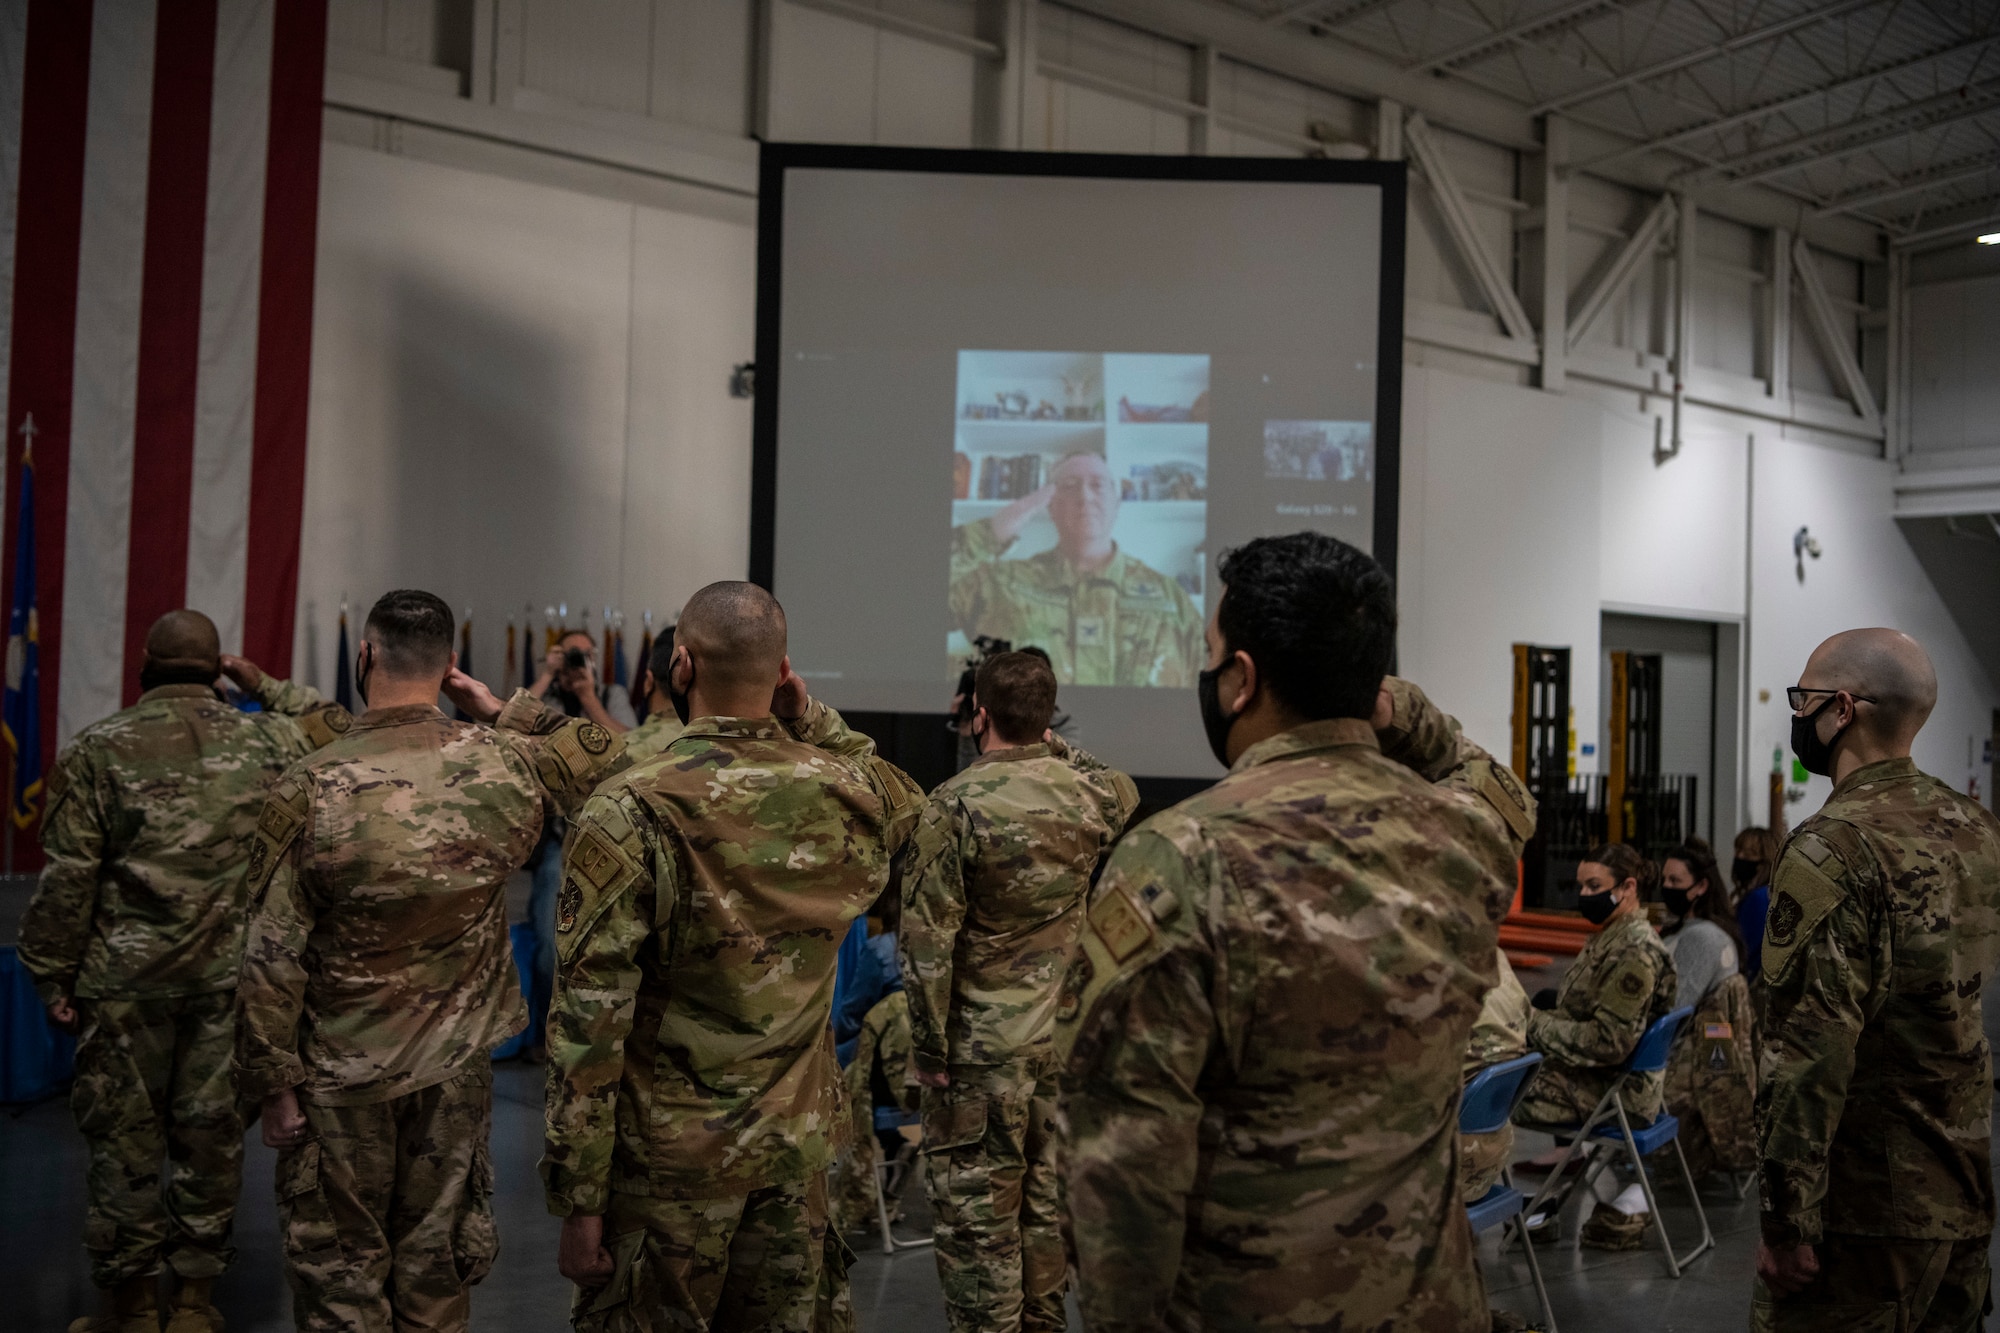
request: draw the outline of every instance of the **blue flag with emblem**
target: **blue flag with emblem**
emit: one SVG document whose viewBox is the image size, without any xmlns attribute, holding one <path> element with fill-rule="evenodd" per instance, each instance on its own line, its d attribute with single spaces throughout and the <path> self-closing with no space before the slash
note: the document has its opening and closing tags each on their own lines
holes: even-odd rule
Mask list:
<svg viewBox="0 0 2000 1333">
<path fill-rule="evenodd" d="M 13 777 L 10 795 L 11 814 L 17 827 L 27 828 L 37 819 L 43 786 L 40 720 L 39 655 L 36 601 L 34 474 L 31 419 L 24 431 L 30 438 L 24 450 L 20 477 L 17 541 L 6 662 L 4 721 L 0 725 L 13 758 Z"/>
</svg>

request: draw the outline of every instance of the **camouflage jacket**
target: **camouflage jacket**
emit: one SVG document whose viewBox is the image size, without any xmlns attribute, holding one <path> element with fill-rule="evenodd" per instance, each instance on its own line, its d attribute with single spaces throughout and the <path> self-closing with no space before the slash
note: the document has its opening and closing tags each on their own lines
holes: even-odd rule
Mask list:
<svg viewBox="0 0 2000 1333">
<path fill-rule="evenodd" d="M 888 885 L 891 859 L 914 824 L 920 791 L 831 709 L 814 701 L 799 720 L 698 717 L 664 753 L 605 784 L 573 822 L 557 906 L 557 974 L 550 1012 L 546 1148 L 541 1167 L 551 1212 L 603 1213 L 611 1193 L 714 1198 L 807 1179 L 827 1166 L 848 1129 L 830 1024 L 836 954 L 847 927 Z"/>
<path fill-rule="evenodd" d="M 625 734 L 625 767 L 635 766 L 664 752 L 686 729 L 671 709 L 651 712 L 637 727 Z"/>
<path fill-rule="evenodd" d="M 244 1093 L 255 1098 L 291 1086 L 324 1105 L 385 1101 L 443 1081 L 525 1025 L 526 1014 L 508 940 L 505 883 L 529 859 L 547 815 L 575 809 L 622 748 L 608 729 L 576 718 L 539 737 L 449 719 L 429 704 L 371 710 L 339 741 L 289 770 L 263 810 L 247 870 L 255 903 L 239 986 L 238 1070 Z"/>
<path fill-rule="evenodd" d="M 1560 1066 L 1573 1085 L 1598 1098 L 1608 1090 L 1650 1024 L 1674 1009 L 1678 982 L 1672 958 L 1641 909 L 1606 924 L 1584 947 L 1560 981 L 1554 1010 L 1531 1012 L 1528 1031 L 1529 1044 L 1552 1066 Z M 1648 1121 L 1660 1108 L 1663 1073 L 1636 1075 L 1622 1093 L 1629 1113 Z"/>
<path fill-rule="evenodd" d="M 134 705 L 81 731 L 59 757 L 49 779 L 41 837 L 46 860 L 38 888 L 21 922 L 19 954 L 45 1003 L 61 997 L 148 999 L 228 990 L 235 985 L 248 903 L 242 874 L 253 830 L 269 791 L 292 761 L 346 732 L 352 718 L 307 687 L 267 678 L 257 692 L 265 712 L 241 713 L 204 684 L 165 685 L 146 691 Z"/>
<path fill-rule="evenodd" d="M 1084 899 L 1099 865 L 1138 802 L 1132 779 L 1059 741 L 991 752 L 937 787 L 926 804 L 905 856 L 900 940 L 918 1068 L 941 1073 L 951 1064 L 996 1064 L 1034 1055 L 1049 1047 L 1060 988 L 1082 927 Z"/>
<path fill-rule="evenodd" d="M 1490 1322 L 1464 1211 L 1455 1207 L 1456 1109 L 1468 1036 L 1495 974 L 1497 926 L 1513 898 L 1517 849 L 1533 829 L 1533 804 L 1518 782 L 1405 681 L 1391 681 L 1395 720 L 1380 737 L 1361 719 L 1315 721 L 1250 747 L 1215 787 L 1143 823 L 1117 846 L 1091 898 L 1087 926 L 1058 1011 L 1057 1054 L 1064 1062 L 1065 1175 L 1085 1322 L 1095 1331 L 1174 1327 L 1418 1329 L 1431 1333 L 1483 1333 Z"/>
<path fill-rule="evenodd" d="M 1775 871 L 1761 975 L 1768 1007 L 1757 1100 L 1763 1233 L 1775 1246 L 1818 1241 L 1825 1232 L 1940 1240 L 1984 1238 L 1995 1226 L 1995 1200 L 1990 1166 L 1991 1060 L 1982 1022 L 1982 990 L 2000 962 L 2000 824 L 1981 806 L 1900 759 L 1865 766 L 1838 784 L 1824 806 L 1791 836 Z"/>
<path fill-rule="evenodd" d="M 1527 1028 L 1531 1011 L 1530 1001 L 1504 952 L 1497 952 L 1496 959 L 1498 982 L 1486 993 L 1469 1039 L 1463 1071 L 1467 1079 L 1489 1066 L 1504 1063 L 1528 1054 Z"/>
<path fill-rule="evenodd" d="M 1001 542 L 987 518 L 954 528 L 950 569 L 951 623 L 969 637 L 983 634 L 1047 649 L 1058 680 L 1064 684 L 1193 687 L 1204 661 L 1203 617 L 1175 579 L 1152 569 L 1120 548 L 1105 569 L 1091 575 L 1079 571 L 1054 548 L 1023 560 L 1000 559 L 1010 544 Z"/>
</svg>

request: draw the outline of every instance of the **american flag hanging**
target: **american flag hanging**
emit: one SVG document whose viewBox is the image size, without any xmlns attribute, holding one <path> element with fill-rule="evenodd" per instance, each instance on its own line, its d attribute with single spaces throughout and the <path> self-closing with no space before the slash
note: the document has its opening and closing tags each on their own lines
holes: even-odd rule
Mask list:
<svg viewBox="0 0 2000 1333">
<path fill-rule="evenodd" d="M 45 758 L 79 729 L 136 698 L 146 629 L 164 611 L 191 605 L 215 619 L 224 645 L 279 675 L 290 674 L 303 495 L 326 16 L 325 0 L 7 0 L 0 4 L 0 295 L 5 430 L 11 445 L 31 415 L 37 427 L 34 556 Z M 11 587 L 20 516 L 7 505 L 0 588 Z M 8 449 L 7 496 L 21 491 L 18 447 Z"/>
</svg>

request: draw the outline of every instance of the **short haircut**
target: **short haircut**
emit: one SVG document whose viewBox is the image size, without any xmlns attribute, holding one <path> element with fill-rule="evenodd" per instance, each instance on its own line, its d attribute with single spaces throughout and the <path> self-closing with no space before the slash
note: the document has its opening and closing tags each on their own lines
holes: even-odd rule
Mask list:
<svg viewBox="0 0 2000 1333">
<path fill-rule="evenodd" d="M 587 629 L 579 627 L 564 630 L 558 638 L 558 645 L 564 644 L 572 638 L 579 637 L 584 638 L 588 650 L 595 651 L 598 645 L 597 638 Z"/>
<path fill-rule="evenodd" d="M 986 710 L 1001 740 L 1025 744 L 1038 742 L 1052 723 L 1058 683 L 1046 659 L 1022 650 L 997 654 L 982 663 L 975 680 L 976 705 Z"/>
<path fill-rule="evenodd" d="M 1222 555 L 1217 571 L 1223 590 L 1216 621 L 1227 651 L 1245 651 L 1255 663 L 1261 682 L 1285 708 L 1308 720 L 1372 717 L 1382 681 L 1392 661 L 1397 624 L 1393 580 L 1370 555 L 1338 539 L 1318 533 L 1302 532 L 1286 536 L 1259 538 Z"/>
<path fill-rule="evenodd" d="M 370 609 L 363 628 L 363 638 L 376 646 L 377 668 L 392 677 L 405 679 L 442 678 L 449 669 L 456 627 L 449 606 L 433 593 L 405 588 L 383 594 Z"/>
<path fill-rule="evenodd" d="M 774 685 L 787 650 L 786 618 L 781 606 L 768 590 L 749 582 L 725 581 L 709 584 L 690 597 L 677 623 L 676 636 L 696 660 L 698 676 L 705 675 L 711 685 L 727 689 Z"/>
</svg>

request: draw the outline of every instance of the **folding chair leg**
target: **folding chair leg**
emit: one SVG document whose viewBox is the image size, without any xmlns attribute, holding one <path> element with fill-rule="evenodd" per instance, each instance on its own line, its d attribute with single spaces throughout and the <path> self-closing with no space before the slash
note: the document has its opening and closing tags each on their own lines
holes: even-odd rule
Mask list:
<svg viewBox="0 0 2000 1333">
<path fill-rule="evenodd" d="M 1685 1256 L 1676 1255 L 1641 1155 L 1634 1139 L 1620 1096 L 1615 1101 L 1617 1117 L 1629 1157 L 1637 1173 L 1642 1192 L 1647 1203 L 1653 1227 L 1657 1230 L 1671 1276 L 1677 1279 L 1683 1275 L 1683 1266 L 1698 1257 L 1713 1245 L 1714 1241 L 1690 1171 L 1676 1136 L 1673 1142 L 1684 1180 L 1693 1200 L 1702 1229 L 1702 1241 Z"/>
<path fill-rule="evenodd" d="M 1556 1320 L 1549 1300 L 1533 1242 L 1526 1232 L 1526 1214 L 1522 1213 L 1510 1221 L 1509 1225 L 1519 1230 L 1522 1237 L 1524 1253 L 1529 1267 L 1533 1284 L 1542 1309 L 1546 1333 L 1558 1333 Z M 1502 1244 L 1503 1249 L 1507 1233 L 1503 1227 Z"/>
<path fill-rule="evenodd" d="M 885 1178 L 888 1165 L 877 1160 L 872 1169 L 882 1250 L 885 1255 L 893 1255 L 896 1250 L 896 1242 L 892 1232 L 886 1199 Z"/>
<path fill-rule="evenodd" d="M 926 1247 L 934 1244 L 934 1237 L 906 1240 L 897 1239 L 893 1233 L 887 1204 L 886 1179 L 889 1172 L 894 1169 L 893 1164 L 877 1160 L 874 1167 L 874 1179 L 878 1221 L 882 1242 L 882 1253 L 893 1256 L 898 1250 Z"/>
<path fill-rule="evenodd" d="M 1740 1181 L 1736 1177 L 1736 1173 L 1731 1173 L 1731 1179 L 1735 1197 L 1739 1201 L 1747 1197 L 1757 1178 L 1756 1173 L 1752 1171 L 1742 1173 Z"/>
</svg>

